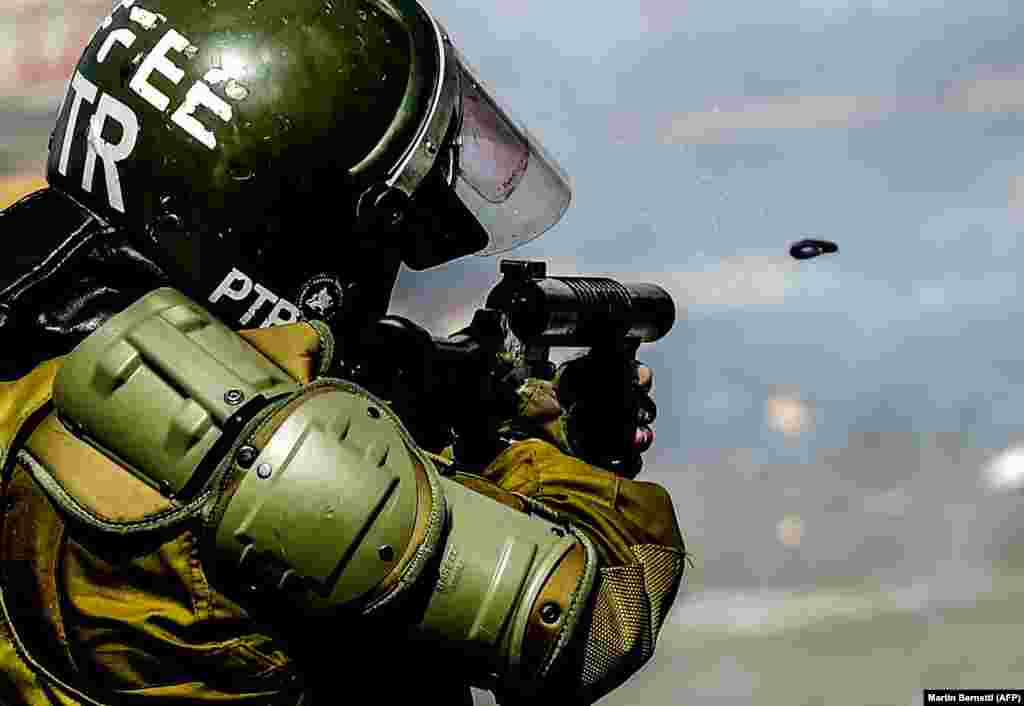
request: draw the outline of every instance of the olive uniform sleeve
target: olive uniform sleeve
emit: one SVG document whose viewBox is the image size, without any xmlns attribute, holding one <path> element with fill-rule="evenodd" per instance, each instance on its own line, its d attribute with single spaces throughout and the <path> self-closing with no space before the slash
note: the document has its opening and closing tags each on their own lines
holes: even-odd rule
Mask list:
<svg viewBox="0 0 1024 706">
<path fill-rule="evenodd" d="M 573 655 L 551 688 L 558 693 L 560 703 L 592 703 L 626 681 L 651 658 L 657 638 L 681 584 L 686 556 L 685 546 L 668 492 L 658 484 L 625 479 L 567 455 L 544 440 L 531 440 L 515 443 L 482 472 L 483 477 L 505 492 L 538 502 L 587 534 L 597 546 L 602 562 L 588 615 L 577 634 L 582 636 L 574 647 Z"/>
</svg>

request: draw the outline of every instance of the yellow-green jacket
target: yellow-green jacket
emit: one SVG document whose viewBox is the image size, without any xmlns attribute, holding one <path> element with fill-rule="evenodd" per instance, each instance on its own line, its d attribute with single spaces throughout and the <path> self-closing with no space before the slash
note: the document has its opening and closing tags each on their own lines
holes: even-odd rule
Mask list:
<svg viewBox="0 0 1024 706">
<path fill-rule="evenodd" d="M 0 382 L 0 460 L 3 464 L 0 582 L 5 610 L 0 622 L 0 704 L 88 704 L 322 704 L 374 697 L 388 703 L 419 700 L 467 704 L 468 693 L 457 662 L 410 643 L 379 624 L 297 625 L 268 605 L 251 614 L 210 585 L 199 556 L 193 527 L 145 540 L 93 536 L 64 515 L 30 476 L 20 449 L 29 448 L 57 470 L 60 488 L 97 516 L 114 521 L 138 521 L 174 510 L 169 501 L 67 432 L 51 410 L 52 383 L 63 359 L 43 363 L 18 381 Z M 603 562 L 588 619 L 573 652 L 584 682 L 570 700 L 592 702 L 622 682 L 647 661 L 679 586 L 684 564 L 684 547 L 668 493 L 653 483 L 626 480 L 571 458 L 543 440 L 516 442 L 479 475 L 456 473 L 455 479 L 516 509 L 536 500 L 585 531 L 596 544 Z M 301 382 L 307 382 L 319 373 L 320 337 L 312 325 L 295 325 L 241 332 L 244 337 Z"/>
</svg>

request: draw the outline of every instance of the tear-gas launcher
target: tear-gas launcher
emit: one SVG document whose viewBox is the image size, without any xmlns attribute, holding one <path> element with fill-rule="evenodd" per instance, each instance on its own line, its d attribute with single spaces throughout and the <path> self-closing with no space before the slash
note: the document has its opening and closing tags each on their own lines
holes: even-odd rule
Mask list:
<svg viewBox="0 0 1024 706">
<path fill-rule="evenodd" d="M 673 298 L 660 286 L 648 283 L 623 283 L 605 277 L 547 277 L 545 262 L 504 259 L 501 264 L 502 280 L 494 287 L 468 327 L 447 338 L 438 338 L 404 317 L 386 316 L 359 337 L 358 347 L 345 351 L 344 375 L 390 401 L 419 444 L 434 451 L 452 445 L 456 459 L 472 466 L 489 462 L 509 441 L 496 432 L 501 421 L 515 416 L 518 388 L 527 377 L 554 379 L 557 367 L 549 359 L 552 347 L 589 348 L 587 353 L 558 371 L 558 398 L 567 415 L 567 436 L 575 454 L 587 461 L 631 478 L 641 469 L 640 455 L 654 438 L 648 427 L 657 412 L 651 399 L 638 388 L 636 354 L 640 344 L 660 340 L 672 327 L 676 314 Z"/>
</svg>

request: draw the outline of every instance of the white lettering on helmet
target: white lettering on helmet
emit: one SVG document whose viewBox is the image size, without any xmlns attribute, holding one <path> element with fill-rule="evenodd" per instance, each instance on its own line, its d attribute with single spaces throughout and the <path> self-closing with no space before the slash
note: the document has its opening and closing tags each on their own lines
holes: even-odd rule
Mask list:
<svg viewBox="0 0 1024 706">
<path fill-rule="evenodd" d="M 130 11 L 129 19 L 133 22 L 142 26 L 144 30 L 151 30 L 161 23 L 166 22 L 166 16 L 151 12 L 141 7 L 132 7 Z"/>
<path fill-rule="evenodd" d="M 111 207 L 124 214 L 125 208 L 118 170 L 117 163 L 127 158 L 135 147 L 139 130 L 137 117 L 130 108 L 109 94 L 102 94 L 88 129 L 87 150 L 83 173 L 82 187 L 88 192 L 92 191 L 94 171 L 97 157 L 103 162 L 108 197 Z M 121 127 L 121 136 L 117 143 L 108 142 L 102 135 L 104 125 L 108 118 L 118 123 Z"/>
<path fill-rule="evenodd" d="M 112 23 L 114 14 L 119 9 L 123 8 L 128 9 L 132 7 L 137 0 L 122 0 L 119 4 L 115 6 L 111 14 L 107 15 L 102 22 L 101 29 L 108 29 Z"/>
<path fill-rule="evenodd" d="M 301 312 L 298 307 L 292 304 L 283 298 L 280 298 L 262 325 L 264 327 L 282 324 L 294 323 L 300 320 L 302 316 Z"/>
<path fill-rule="evenodd" d="M 58 164 L 58 170 L 61 175 L 67 176 L 67 168 L 73 136 L 83 99 L 92 104 L 95 100 L 98 92 L 98 88 L 76 70 L 69 87 L 68 92 L 74 94 L 66 124 L 62 143 L 60 160 Z"/>
<path fill-rule="evenodd" d="M 184 129 L 188 134 L 211 150 L 215 148 L 217 143 L 214 133 L 206 128 L 194 115 L 199 105 L 208 108 L 226 123 L 230 122 L 232 115 L 232 107 L 219 97 L 203 81 L 198 81 L 189 89 L 184 101 L 172 115 L 172 121 Z"/>
<path fill-rule="evenodd" d="M 167 53 L 172 49 L 182 53 L 190 43 L 185 37 L 173 29 L 169 29 L 144 59 L 129 83 L 129 87 L 141 97 L 160 111 L 165 111 L 171 100 L 147 81 L 154 70 L 176 85 L 184 76 L 184 71 L 167 58 Z"/>
<path fill-rule="evenodd" d="M 185 73 L 166 56 L 171 49 L 183 53 L 190 45 L 189 40 L 174 29 L 169 29 L 144 59 L 129 83 L 130 88 L 148 102 L 162 112 L 168 108 L 171 100 L 148 82 L 154 70 L 178 85 Z M 207 108 L 227 124 L 232 117 L 232 107 L 213 92 L 208 85 L 199 79 L 189 89 L 183 102 L 172 114 L 172 121 L 200 143 L 212 150 L 217 146 L 216 136 L 194 116 L 200 106 Z"/>
<path fill-rule="evenodd" d="M 228 274 L 211 294 L 208 300 L 212 303 L 219 301 L 222 296 L 226 296 L 230 299 L 237 301 L 244 300 L 251 292 L 253 288 L 253 280 L 236 268 L 232 268 L 231 272 Z M 234 287 L 237 285 L 241 285 L 239 290 Z"/>
<path fill-rule="evenodd" d="M 136 35 L 130 30 L 124 28 L 120 28 L 110 33 L 104 41 L 97 55 L 97 63 L 103 63 L 106 59 L 110 50 L 115 42 L 122 44 L 125 48 L 130 48 L 136 39 Z"/>
<path fill-rule="evenodd" d="M 140 129 L 138 117 L 129 106 L 110 95 L 102 93 L 96 85 L 76 70 L 68 86 L 59 111 L 62 115 L 70 100 L 57 170 L 61 175 L 68 176 L 68 165 L 83 101 L 97 106 L 86 130 L 82 131 L 86 139 L 82 186 L 88 193 L 92 191 L 97 157 L 102 160 L 109 202 L 112 208 L 124 213 L 126 208 L 117 164 L 130 156 L 138 140 Z M 177 86 L 186 72 L 170 60 L 168 53 L 173 50 L 192 56 L 195 49 L 186 37 L 173 29 L 168 29 L 142 61 L 129 82 L 130 89 L 159 111 L 166 112 L 172 100 L 148 81 L 155 71 Z M 195 116 L 199 108 L 205 108 L 226 123 L 230 122 L 233 114 L 232 107 L 222 99 L 203 80 L 197 80 L 189 89 L 182 104 L 172 113 L 171 120 L 191 137 L 211 150 L 217 147 L 216 135 Z M 129 20 L 148 30 L 165 21 L 165 17 L 134 6 L 136 0 L 122 0 L 111 15 L 102 23 L 101 30 L 109 29 L 118 9 L 131 9 Z M 135 44 L 138 35 L 124 27 L 113 30 L 102 42 L 96 56 L 97 63 L 104 63 L 117 43 L 128 49 Z M 121 136 L 115 144 L 103 138 L 103 130 L 109 118 L 121 127 Z"/>
<path fill-rule="evenodd" d="M 274 304 L 269 314 L 260 325 L 261 328 L 282 324 L 293 323 L 301 319 L 301 312 L 297 306 L 276 294 L 236 268 L 231 270 L 209 296 L 209 303 L 215 303 L 223 297 L 236 301 L 244 301 L 255 289 L 256 299 L 239 319 L 239 323 L 247 325 L 262 307 L 269 302 Z"/>
<path fill-rule="evenodd" d="M 257 293 L 257 299 L 249 308 L 245 314 L 240 319 L 241 324 L 248 324 L 257 311 L 266 302 L 275 303 L 279 300 L 278 296 L 257 282 L 254 287 Z"/>
<path fill-rule="evenodd" d="M 91 104 L 100 96 L 96 111 L 91 117 L 86 132 L 86 154 L 83 172 L 82 188 L 88 192 L 92 191 L 96 161 L 97 157 L 102 160 L 109 202 L 112 208 L 124 213 L 125 208 L 117 164 L 127 158 L 133 150 L 137 141 L 139 130 L 137 117 L 129 107 L 108 94 L 99 94 L 98 87 L 76 71 L 68 90 L 74 94 L 66 124 L 58 170 L 60 174 L 66 176 L 71 147 L 83 99 Z M 103 138 L 103 128 L 108 118 L 120 125 L 121 135 L 117 143 L 112 143 Z"/>
</svg>

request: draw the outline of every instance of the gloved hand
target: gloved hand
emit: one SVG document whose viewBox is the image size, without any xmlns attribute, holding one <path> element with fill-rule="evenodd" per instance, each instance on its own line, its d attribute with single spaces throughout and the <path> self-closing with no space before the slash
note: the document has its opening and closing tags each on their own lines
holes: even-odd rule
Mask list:
<svg viewBox="0 0 1024 706">
<path fill-rule="evenodd" d="M 524 433 L 530 433 L 554 444 L 567 453 L 573 453 L 567 441 L 564 421 L 564 411 L 558 399 L 557 390 L 553 382 L 539 378 L 529 378 L 517 389 L 518 403 L 517 416 L 511 421 L 511 426 Z"/>
<path fill-rule="evenodd" d="M 594 361 L 585 356 L 564 363 L 557 369 L 554 382 L 530 377 L 517 391 L 519 399 L 517 420 L 513 424 L 522 431 L 531 430 L 533 434 L 553 443 L 567 453 L 593 462 L 588 453 L 593 447 L 589 442 L 603 430 L 590 428 L 595 414 L 605 420 L 620 419 L 628 426 L 633 439 L 631 453 L 638 461 L 640 455 L 649 449 L 654 439 L 654 433 L 650 426 L 656 415 L 656 406 L 651 396 L 653 385 L 653 371 L 643 363 L 633 362 L 632 386 L 625 395 L 616 393 L 610 387 L 607 398 L 594 398 Z M 583 387 L 587 387 L 589 411 L 576 405 Z M 632 477 L 639 469 L 639 462 L 627 473 Z M 616 466 L 615 471 L 626 473 L 626 469 Z M 628 409 L 614 409 L 614 404 Z"/>
</svg>

